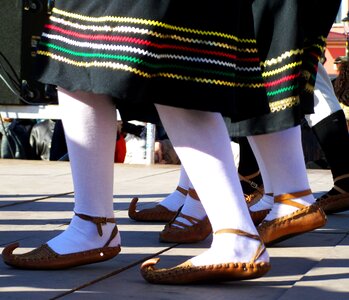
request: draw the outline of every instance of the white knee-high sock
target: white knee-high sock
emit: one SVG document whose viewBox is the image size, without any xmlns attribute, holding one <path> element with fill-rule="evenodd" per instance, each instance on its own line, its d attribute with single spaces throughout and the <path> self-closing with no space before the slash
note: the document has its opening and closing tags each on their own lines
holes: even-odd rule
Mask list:
<svg viewBox="0 0 349 300">
<path fill-rule="evenodd" d="M 272 184 L 271 183 L 269 173 L 262 156 L 259 151 L 258 147 L 255 146 L 255 143 L 249 139 L 248 139 L 252 150 L 254 154 L 259 167 L 263 182 L 264 190 L 265 192 L 263 196 L 256 204 L 252 205 L 249 209 L 252 211 L 258 211 L 267 209 L 271 209 L 274 203 L 274 201 L 273 196 L 270 196 L 273 192 Z"/>
<path fill-rule="evenodd" d="M 156 105 L 163 124 L 189 177 L 197 192 L 211 222 L 214 232 L 221 229 L 239 229 L 257 235 L 256 229 L 253 224 L 246 204 L 233 158 L 229 136 L 221 114 L 216 113 L 188 110 L 160 105 Z M 260 243 L 248 238 L 229 233 L 215 235 L 210 250 L 199 256 L 192 259 L 192 263 L 196 265 L 240 261 L 250 261 Z M 268 260 L 266 252 L 261 259 Z"/>
<path fill-rule="evenodd" d="M 258 162 L 258 155 L 262 158 L 266 168 L 267 168 L 269 177 L 272 187 L 272 191 L 275 196 L 287 193 L 292 193 L 310 189 L 309 182 L 307 176 L 302 147 L 300 126 L 296 126 L 279 132 L 268 134 L 248 137 L 253 149 L 257 148 L 259 153 L 256 157 Z M 288 205 L 274 204 L 273 209 L 266 219 L 269 220 L 289 214 L 298 209 Z M 294 200 L 305 205 L 311 205 L 315 200 L 313 195 L 308 195 Z"/>
<path fill-rule="evenodd" d="M 168 209 L 172 211 L 176 211 L 183 205 L 186 198 L 186 194 L 185 196 L 181 191 L 176 190 L 173 192 L 165 198 L 158 204 L 160 204 Z M 188 190 L 190 181 L 185 170 L 183 166 L 181 166 L 179 179 L 178 186 L 186 190 Z"/>
<path fill-rule="evenodd" d="M 114 154 L 116 138 L 116 108 L 109 97 L 81 92 L 72 93 L 59 89 L 59 103 L 65 132 L 73 179 L 75 194 L 75 202 L 74 211 L 81 214 L 111 218 L 114 217 L 113 210 L 113 192 Z M 99 237 L 96 225 L 89 221 L 85 221 L 75 215 L 68 228 L 60 235 L 48 242 L 49 246 L 55 251 L 61 254 L 76 252 L 103 246 L 110 236 L 111 231 L 115 225 L 111 223 L 102 226 L 103 236 Z M 111 245 L 120 244 L 120 236 L 113 240 Z"/>
</svg>

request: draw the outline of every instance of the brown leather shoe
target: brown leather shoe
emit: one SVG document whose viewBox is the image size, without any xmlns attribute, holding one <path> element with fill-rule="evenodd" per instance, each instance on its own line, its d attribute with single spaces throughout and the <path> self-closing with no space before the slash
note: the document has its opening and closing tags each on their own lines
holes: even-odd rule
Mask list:
<svg viewBox="0 0 349 300">
<path fill-rule="evenodd" d="M 212 228 L 209 220 L 207 216 L 202 220 L 179 213 L 177 217 L 183 218 L 189 221 L 192 225 L 188 225 L 178 221 L 176 219 L 166 225 L 162 232 L 160 234 L 159 238 L 160 242 L 183 243 L 195 243 L 203 240 L 207 238 L 212 232 Z M 181 226 L 182 227 L 173 226 L 174 224 Z"/>
<path fill-rule="evenodd" d="M 119 253 L 121 249 L 119 245 L 115 247 L 109 247 L 110 242 L 117 236 L 118 232 L 117 226 L 115 225 L 110 237 L 106 244 L 103 247 L 85 251 L 74 253 L 61 255 L 55 252 L 46 244 L 43 245 L 27 253 L 21 254 L 13 254 L 13 252 L 19 245 L 19 243 L 14 243 L 5 247 L 2 253 L 3 260 L 6 264 L 19 269 L 44 270 L 65 269 L 82 265 L 100 262 L 108 260 L 114 257 Z M 116 223 L 114 218 L 93 217 L 81 214 L 75 214 L 85 220 L 91 221 L 96 224 L 98 232 L 102 237 L 102 229 L 101 225 L 107 223 Z"/>
<path fill-rule="evenodd" d="M 334 187 L 328 192 L 316 200 L 316 203 L 323 209 L 326 214 L 332 214 L 341 212 L 349 210 L 349 193 L 346 191 L 336 186 L 336 182 L 342 179 L 348 178 L 349 174 L 345 174 L 336 178 L 334 181 Z"/>
<path fill-rule="evenodd" d="M 160 234 L 159 238 L 160 242 L 183 243 L 195 243 L 203 240 L 207 238 L 212 232 L 212 228 L 209 220 L 207 216 L 202 220 L 189 216 L 184 214 L 179 211 L 177 215 L 168 223 Z M 194 189 L 189 189 L 188 193 L 192 199 L 200 201 L 199 197 Z M 191 224 L 189 225 L 182 222 L 178 221 L 178 218 L 182 218 L 187 220 Z"/>
<path fill-rule="evenodd" d="M 291 214 L 269 221 L 263 221 L 257 228 L 262 240 L 267 247 L 271 245 L 289 238 L 321 227 L 325 225 L 327 220 L 324 212 L 316 203 L 309 206 L 303 205 L 291 200 L 292 199 L 297 198 L 311 194 L 311 190 L 302 191 L 290 194 L 284 194 L 275 197 L 275 202 L 290 205 L 299 208 L 298 210 Z"/>
<path fill-rule="evenodd" d="M 133 198 L 131 202 L 128 210 L 128 214 L 130 218 L 136 221 L 151 222 L 168 222 L 172 220 L 176 215 L 178 211 L 172 211 L 168 209 L 160 204 L 156 205 L 155 207 L 141 210 L 137 212 L 136 210 L 136 206 L 139 199 L 137 198 Z M 178 185 L 176 189 L 184 195 L 185 195 L 189 192 L 188 191 L 184 189 L 179 186 Z"/>
<path fill-rule="evenodd" d="M 175 267 L 167 269 L 157 269 L 153 266 L 161 259 L 157 258 L 150 259 L 144 262 L 141 267 L 141 273 L 144 279 L 149 282 L 155 284 L 188 284 L 202 282 L 219 282 L 241 280 L 252 279 L 260 277 L 266 274 L 270 269 L 270 262 L 255 262 L 265 251 L 265 248 L 259 236 L 253 235 L 239 230 L 229 229 L 225 229 L 215 233 L 215 234 L 224 233 L 233 233 L 245 236 L 260 241 L 260 246 L 255 255 L 250 262 L 235 262 L 220 264 L 215 264 L 203 266 L 194 266 L 189 260 Z"/>
</svg>

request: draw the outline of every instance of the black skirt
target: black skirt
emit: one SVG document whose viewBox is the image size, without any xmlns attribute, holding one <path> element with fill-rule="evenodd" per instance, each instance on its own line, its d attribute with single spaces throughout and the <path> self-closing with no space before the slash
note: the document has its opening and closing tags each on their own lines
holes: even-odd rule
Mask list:
<svg viewBox="0 0 349 300">
<path fill-rule="evenodd" d="M 153 103 L 198 110 L 220 112 L 235 122 L 235 136 L 272 132 L 299 124 L 302 114 L 312 110 L 311 100 L 317 63 L 324 45 L 324 36 L 329 28 L 322 30 L 324 34 L 306 35 L 312 39 L 305 39 L 304 27 L 300 23 L 300 12 L 304 12 L 296 0 L 236 0 L 232 1 L 142 0 L 113 1 L 103 0 L 88 1 L 60 0 L 56 4 L 44 29 L 37 53 L 37 78 L 44 83 L 57 85 L 71 91 L 81 90 L 98 94 L 107 94 L 114 98 L 123 119 L 128 120 L 136 119 L 155 123 L 158 117 Z"/>
</svg>

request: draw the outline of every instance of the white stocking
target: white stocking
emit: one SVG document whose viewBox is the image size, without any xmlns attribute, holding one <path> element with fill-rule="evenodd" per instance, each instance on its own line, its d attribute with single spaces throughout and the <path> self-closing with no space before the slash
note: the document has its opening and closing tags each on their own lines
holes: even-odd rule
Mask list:
<svg viewBox="0 0 349 300">
<path fill-rule="evenodd" d="M 109 97 L 102 95 L 96 95 L 84 92 L 78 92 L 72 93 L 59 89 L 59 103 L 65 132 L 73 179 L 75 194 L 75 201 L 74 212 L 87 215 L 110 218 L 114 217 L 113 208 L 113 188 L 114 154 L 116 138 L 116 108 Z M 109 223 L 102 226 L 103 236 L 98 236 L 97 226 L 93 223 L 74 216 L 68 228 L 61 234 L 48 242 L 49 246 L 59 254 L 71 253 L 96 248 L 103 246 L 108 239 L 115 224 Z M 119 234 L 110 245 L 115 246 L 121 242 Z"/>
<path fill-rule="evenodd" d="M 307 176 L 302 147 L 300 125 L 289 129 L 274 133 L 248 137 L 253 150 L 258 149 L 255 153 L 258 164 L 266 167 L 270 182 L 272 186 L 272 191 L 275 196 L 287 193 L 292 193 L 306 190 L 310 188 Z M 292 206 L 276 203 L 265 220 L 271 220 L 294 212 L 297 208 Z M 311 205 L 315 200 L 313 195 L 310 195 L 292 200 L 305 205 Z"/>
<path fill-rule="evenodd" d="M 173 192 L 165 198 L 158 204 L 160 204 L 168 209 L 172 211 L 176 211 L 183 205 L 185 201 L 186 195 L 177 190 Z M 188 190 L 190 181 L 187 175 L 183 166 L 181 166 L 180 172 L 180 176 L 178 186 L 186 190 Z"/>
<path fill-rule="evenodd" d="M 252 150 L 254 154 L 259 167 L 260 172 L 262 177 L 264 189 L 264 194 L 262 198 L 255 204 L 250 207 L 250 210 L 254 212 L 257 211 L 263 210 L 270 209 L 273 207 L 274 201 L 273 196 L 270 196 L 270 194 L 273 194 L 273 190 L 269 175 L 268 170 L 260 153 L 258 147 L 256 147 L 254 142 L 249 139 L 248 139 Z"/>
<path fill-rule="evenodd" d="M 188 110 L 160 105 L 156 105 L 161 119 L 167 133 L 188 175 L 198 194 L 210 220 L 214 232 L 221 229 L 239 229 L 254 234 L 258 234 L 253 224 L 246 204 L 233 158 L 229 136 L 221 114 L 216 113 Z M 241 236 L 229 233 L 214 235 L 213 242 L 209 250 L 191 260 L 194 265 L 202 265 L 229 262 L 248 262 L 255 254 L 260 242 Z M 265 261 L 269 260 L 266 252 L 260 259 Z"/>
</svg>

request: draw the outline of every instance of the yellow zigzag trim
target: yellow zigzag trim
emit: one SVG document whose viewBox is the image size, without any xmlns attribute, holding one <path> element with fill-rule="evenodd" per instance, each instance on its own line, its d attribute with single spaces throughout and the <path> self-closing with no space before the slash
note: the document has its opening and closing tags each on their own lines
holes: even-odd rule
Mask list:
<svg viewBox="0 0 349 300">
<path fill-rule="evenodd" d="M 262 77 L 270 77 L 276 75 L 285 71 L 302 65 L 302 61 L 298 61 L 300 62 L 296 62 L 289 64 L 288 64 L 282 67 L 271 71 L 265 72 L 262 73 Z"/>
<path fill-rule="evenodd" d="M 188 76 L 184 76 L 177 74 L 167 73 L 161 72 L 154 74 L 148 73 L 138 69 L 123 64 L 112 62 L 105 62 L 93 61 L 89 62 L 79 61 L 72 60 L 65 57 L 60 56 L 50 52 L 38 50 L 36 54 L 50 57 L 55 60 L 71 65 L 78 67 L 90 68 L 91 67 L 96 67 L 127 71 L 138 75 L 145 78 L 154 78 L 159 77 L 170 78 L 187 81 L 192 81 L 200 83 L 204 83 L 223 86 L 231 87 L 248 88 L 261 88 L 265 86 L 262 84 L 246 84 L 226 81 L 206 78 L 194 77 Z"/>
<path fill-rule="evenodd" d="M 228 44 L 226 43 L 211 41 L 202 40 L 184 37 L 173 34 L 164 34 L 147 29 L 144 29 L 136 32 L 136 33 L 142 35 L 146 35 L 153 36 L 160 39 L 170 39 L 182 42 L 197 44 L 202 44 L 233 50 L 238 52 L 249 53 L 257 53 L 259 49 L 255 48 L 238 48 L 237 46 Z M 84 25 L 68 21 L 63 19 L 51 16 L 50 19 L 54 22 L 62 24 L 74 28 L 78 28 L 84 30 L 104 32 L 125 32 L 122 30 L 120 30 L 118 26 L 114 27 L 108 26 Z"/>
<path fill-rule="evenodd" d="M 291 57 L 296 55 L 300 55 L 303 54 L 303 49 L 297 49 L 295 50 L 291 50 L 284 53 L 279 56 L 279 57 L 271 59 L 272 60 L 267 60 L 263 62 L 261 62 L 261 66 L 265 67 L 267 66 L 271 66 L 280 63 L 284 60 Z"/>
<path fill-rule="evenodd" d="M 299 104 L 300 103 L 300 99 L 299 96 L 294 96 L 292 97 L 286 98 L 281 100 L 269 103 L 269 106 L 272 113 L 287 109 Z"/>
<path fill-rule="evenodd" d="M 241 39 L 233 35 L 212 31 L 205 31 L 188 28 L 177 26 L 175 26 L 161 22 L 152 20 L 148 20 L 144 19 L 127 17 L 105 16 L 101 17 L 91 17 L 73 13 L 71 13 L 54 8 L 52 12 L 56 14 L 75 19 L 85 21 L 97 23 L 102 22 L 126 22 L 136 24 L 149 25 L 163 28 L 177 31 L 207 36 L 217 36 L 222 38 L 231 39 L 239 42 L 256 44 L 256 39 Z"/>
</svg>

